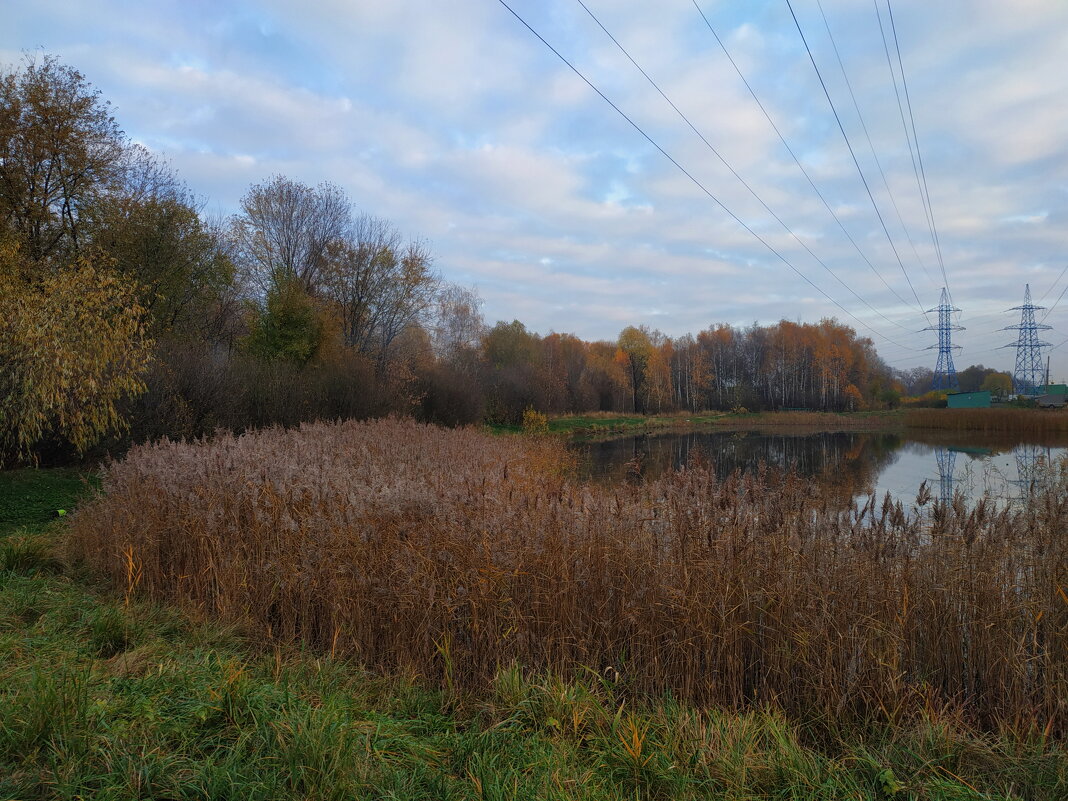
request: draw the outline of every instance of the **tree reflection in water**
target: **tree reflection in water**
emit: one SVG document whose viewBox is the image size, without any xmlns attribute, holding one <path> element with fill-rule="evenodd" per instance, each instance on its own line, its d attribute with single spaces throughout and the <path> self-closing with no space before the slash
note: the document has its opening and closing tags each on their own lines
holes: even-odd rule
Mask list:
<svg viewBox="0 0 1068 801">
<path fill-rule="evenodd" d="M 659 433 L 575 444 L 581 455 L 580 477 L 597 481 L 644 481 L 684 467 L 695 458 L 711 463 L 722 478 L 736 471 L 753 472 L 762 464 L 774 470 L 793 470 L 809 480 L 833 503 L 849 503 L 852 499 L 891 490 L 907 506 L 924 480 L 937 487 L 939 499 L 950 503 L 958 491 L 968 499 L 986 496 L 1000 501 L 1025 499 L 1046 481 L 1052 466 L 1068 453 L 1068 439 L 1051 440 L 1044 443 L 1022 442 L 1011 437 L 920 432 L 897 433 L 877 432 L 792 433 L 761 431 L 694 431 L 682 433 Z M 967 457 L 962 468 L 957 457 L 960 453 Z"/>
</svg>

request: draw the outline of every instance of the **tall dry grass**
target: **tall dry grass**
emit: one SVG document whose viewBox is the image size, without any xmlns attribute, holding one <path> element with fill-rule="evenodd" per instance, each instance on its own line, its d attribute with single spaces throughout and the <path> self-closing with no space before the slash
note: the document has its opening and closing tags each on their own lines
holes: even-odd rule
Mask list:
<svg viewBox="0 0 1068 801">
<path fill-rule="evenodd" d="M 910 428 L 939 429 L 993 433 L 1013 432 L 1019 434 L 1045 435 L 1058 434 L 1068 434 L 1068 413 L 1062 410 L 1023 409 L 1019 408 L 989 409 L 911 409 L 905 412 L 905 425 Z"/>
<path fill-rule="evenodd" d="M 135 592 L 250 625 L 270 638 L 299 638 L 382 670 L 414 670 L 449 687 L 481 687 L 509 663 L 568 675 L 589 667 L 625 695 L 669 691 L 695 702 L 733 707 L 775 706 L 806 719 L 891 721 L 950 710 L 982 726 L 1066 731 L 1068 704 L 1068 499 L 1065 480 L 1021 510 L 935 505 L 923 519 L 888 501 L 838 510 L 799 477 L 766 473 L 720 480 L 702 463 L 657 481 L 608 487 L 577 484 L 561 468 L 563 447 L 552 441 L 500 437 L 389 420 L 367 423 L 317 424 L 189 444 L 163 443 L 136 448 L 103 474 L 104 494 L 78 512 L 71 525 L 73 554 Z"/>
</svg>

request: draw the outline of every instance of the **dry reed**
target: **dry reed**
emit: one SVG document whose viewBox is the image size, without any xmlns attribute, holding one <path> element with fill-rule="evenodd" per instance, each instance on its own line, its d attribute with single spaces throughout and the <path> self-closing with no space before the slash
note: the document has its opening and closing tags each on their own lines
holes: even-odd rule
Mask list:
<svg viewBox="0 0 1068 801">
<path fill-rule="evenodd" d="M 941 429 L 993 433 L 1013 432 L 1019 434 L 1046 435 L 1068 433 L 1068 413 L 1059 410 L 1013 409 L 912 409 L 905 412 L 905 426 L 911 428 Z"/>
<path fill-rule="evenodd" d="M 250 626 L 273 638 L 298 638 L 382 670 L 414 670 L 448 687 L 484 687 L 500 667 L 515 663 L 564 674 L 592 668 L 624 694 L 672 693 L 695 702 L 735 708 L 773 706 L 807 719 L 900 721 L 950 710 L 983 727 L 1066 731 L 1068 704 L 1068 504 L 1064 480 L 1024 508 L 935 504 L 918 516 L 887 500 L 841 510 L 799 477 L 765 473 L 718 480 L 710 466 L 698 464 L 657 481 L 608 487 L 578 484 L 560 468 L 565 452 L 555 440 L 489 436 L 473 430 L 443 430 L 398 420 L 318 424 L 187 444 L 166 442 L 137 448 L 103 473 L 103 494 L 76 513 L 71 529 L 73 554 L 136 592 Z"/>
</svg>

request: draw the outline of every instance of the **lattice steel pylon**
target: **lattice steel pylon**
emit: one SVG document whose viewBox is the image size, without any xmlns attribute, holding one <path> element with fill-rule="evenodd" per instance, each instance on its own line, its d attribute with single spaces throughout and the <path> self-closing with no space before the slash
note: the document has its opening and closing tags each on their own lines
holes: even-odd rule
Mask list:
<svg viewBox="0 0 1068 801">
<path fill-rule="evenodd" d="M 1041 349 L 1050 345 L 1038 339 L 1038 330 L 1049 330 L 1052 326 L 1036 323 L 1034 311 L 1046 308 L 1032 304 L 1029 283 L 1025 287 L 1025 300 L 1024 305 L 1013 307 L 1007 311 L 1021 310 L 1021 322 L 1017 325 L 1007 326 L 1001 330 L 1018 330 L 1018 340 L 1002 347 L 1016 347 L 1016 361 L 1013 377 L 1014 392 L 1023 395 L 1037 395 L 1039 386 L 1045 383 L 1043 379 L 1045 371 L 1042 356 Z"/>
<path fill-rule="evenodd" d="M 956 453 L 948 448 L 940 446 L 936 451 L 936 460 L 939 476 L 939 482 L 940 488 L 939 499 L 946 504 L 952 503 L 954 496 L 955 467 Z"/>
<path fill-rule="evenodd" d="M 962 326 L 953 324 L 951 314 L 962 310 L 952 306 L 949 300 L 947 289 L 943 288 L 941 293 L 940 302 L 937 308 L 927 310 L 927 313 L 938 312 L 938 325 L 925 327 L 924 331 L 938 331 L 938 346 L 928 346 L 927 350 L 938 348 L 938 356 L 932 389 L 958 389 L 959 385 L 952 357 L 952 351 L 961 347 L 952 345 L 951 336 L 953 331 L 965 330 Z"/>
<path fill-rule="evenodd" d="M 1017 479 L 1011 482 L 1020 489 L 1020 498 L 1027 498 L 1034 494 L 1040 488 L 1048 483 L 1050 459 L 1050 448 L 1034 445 L 1021 445 L 1016 448 L 1014 453 L 1017 470 Z"/>
</svg>

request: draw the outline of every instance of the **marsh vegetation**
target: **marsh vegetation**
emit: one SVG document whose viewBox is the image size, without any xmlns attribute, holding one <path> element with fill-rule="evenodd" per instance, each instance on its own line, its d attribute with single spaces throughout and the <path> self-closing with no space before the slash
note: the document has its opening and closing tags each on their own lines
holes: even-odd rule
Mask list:
<svg viewBox="0 0 1068 801">
<path fill-rule="evenodd" d="M 603 487 L 574 481 L 561 443 L 547 438 L 496 438 L 471 430 L 445 430 L 396 419 L 371 423 L 317 424 L 189 444 L 163 443 L 137 448 L 102 473 L 103 494 L 79 511 L 72 524 L 71 554 L 112 578 L 129 593 L 174 603 L 203 615 L 248 625 L 275 641 L 300 641 L 384 671 L 415 671 L 444 688 L 485 688 L 502 667 L 513 665 L 568 677 L 606 675 L 626 698 L 671 694 L 697 704 L 737 710 L 774 707 L 797 719 L 900 723 L 939 711 L 991 730 L 1063 732 L 1068 694 L 1068 599 L 1065 595 L 1068 507 L 1064 478 L 1023 508 L 917 500 L 933 508 L 923 517 L 888 499 L 844 508 L 795 474 L 764 471 L 722 479 L 701 461 L 652 481 Z"/>
</svg>

